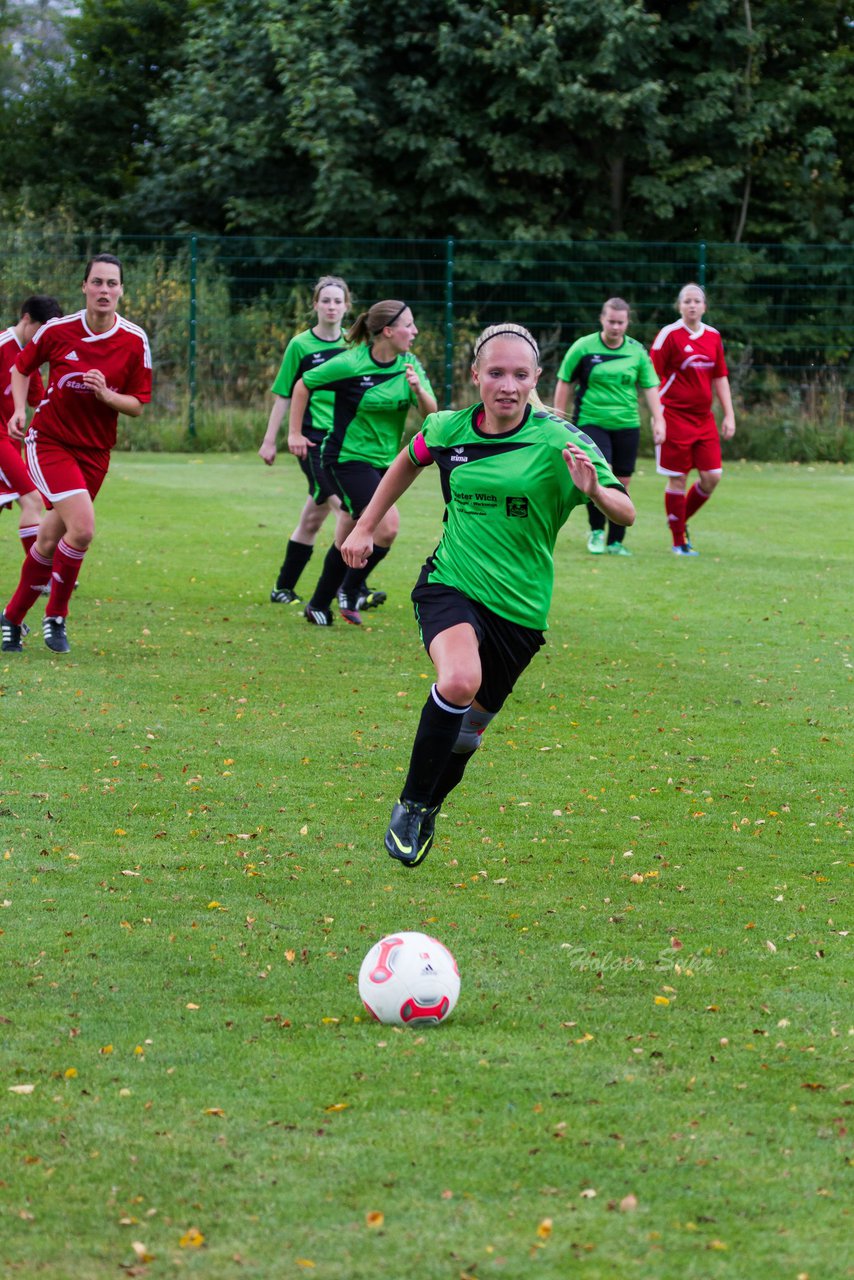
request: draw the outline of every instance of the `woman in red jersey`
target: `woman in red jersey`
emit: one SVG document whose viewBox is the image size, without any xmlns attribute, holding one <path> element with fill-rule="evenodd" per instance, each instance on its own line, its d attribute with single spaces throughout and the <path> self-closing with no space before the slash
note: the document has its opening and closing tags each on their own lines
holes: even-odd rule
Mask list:
<svg viewBox="0 0 854 1280">
<path fill-rule="evenodd" d="M 52 583 L 42 630 L 47 647 L 57 653 L 69 652 L 65 626 L 70 598 L 95 528 L 93 502 L 108 472 L 111 450 L 116 441 L 118 413 L 137 418 L 151 395 L 151 354 L 146 333 L 116 312 L 123 290 L 121 262 L 111 254 L 101 254 L 88 261 L 82 286 L 86 306 L 81 312 L 47 321 L 17 357 L 11 376 L 14 411 L 8 425 L 11 438 L 24 439 L 26 397 L 30 374 L 46 361 L 49 365 L 48 389 L 26 432 L 27 460 L 33 479 L 48 507 L 35 542 L 25 558 L 17 588 L 0 617 L 3 652 L 20 652 L 27 629 L 23 619 L 37 598 L 48 571 Z"/>
<path fill-rule="evenodd" d="M 683 287 L 676 302 L 682 319 L 660 330 L 649 353 L 660 379 L 659 396 L 664 414 L 666 437 L 657 450 L 658 471 L 668 477 L 665 493 L 665 506 L 672 537 L 674 555 L 696 556 L 688 535 L 687 522 L 708 499 L 722 476 L 721 438 L 730 439 L 736 430 L 733 405 L 722 341 L 718 330 L 702 322 L 706 307 L 705 291 L 692 282 Z M 712 410 L 712 393 L 716 393 L 724 412 L 719 434 Z M 698 479 L 686 494 L 686 479 L 692 469 L 698 470 Z"/>
</svg>

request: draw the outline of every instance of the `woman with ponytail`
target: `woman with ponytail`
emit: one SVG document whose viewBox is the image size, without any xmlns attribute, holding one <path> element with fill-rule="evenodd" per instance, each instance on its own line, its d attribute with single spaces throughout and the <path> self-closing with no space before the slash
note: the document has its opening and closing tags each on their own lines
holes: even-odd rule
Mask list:
<svg viewBox="0 0 854 1280">
<path fill-rule="evenodd" d="M 347 335 L 348 350 L 315 369 L 307 370 L 293 387 L 290 410 L 288 448 L 301 460 L 314 446 L 301 429 L 310 396 L 320 391 L 333 394 L 332 423 L 321 444 L 321 461 L 341 500 L 342 514 L 336 529 L 336 543 L 328 551 L 321 577 L 303 613 L 312 625 L 332 625 L 331 600 L 338 594 L 340 613 L 349 623 L 361 624 L 360 609 L 380 601 L 370 599 L 364 589 L 366 576 L 387 554 L 400 527 L 397 511 L 392 504 L 377 525 L 371 555 L 359 570 L 348 570 L 339 549 L 372 498 L 396 455 L 410 407 L 416 407 L 423 417 L 436 411 L 437 403 L 425 371 L 410 349 L 418 332 L 410 307 L 401 300 L 382 300 L 358 316 Z"/>
</svg>

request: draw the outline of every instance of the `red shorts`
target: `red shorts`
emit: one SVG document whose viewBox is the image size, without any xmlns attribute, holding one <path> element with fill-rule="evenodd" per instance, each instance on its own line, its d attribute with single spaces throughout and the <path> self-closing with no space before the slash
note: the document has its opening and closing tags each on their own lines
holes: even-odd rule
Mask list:
<svg viewBox="0 0 854 1280">
<path fill-rule="evenodd" d="M 668 475 L 686 475 L 693 469 L 706 471 L 721 470 L 722 460 L 719 432 L 714 416 L 710 413 L 704 418 L 681 416 L 672 410 L 665 411 L 666 439 L 656 450 L 658 473 Z"/>
<path fill-rule="evenodd" d="M 22 446 L 7 435 L 0 435 L 0 506 L 10 503 L 23 495 L 34 491 L 36 487 L 28 468 L 21 455 Z"/>
<path fill-rule="evenodd" d="M 94 500 L 108 472 L 110 457 L 109 449 L 77 449 L 73 452 L 63 444 L 39 435 L 38 431 L 30 429 L 26 438 L 28 468 L 36 485 L 49 508 L 55 503 L 76 493 L 85 492 Z"/>
</svg>

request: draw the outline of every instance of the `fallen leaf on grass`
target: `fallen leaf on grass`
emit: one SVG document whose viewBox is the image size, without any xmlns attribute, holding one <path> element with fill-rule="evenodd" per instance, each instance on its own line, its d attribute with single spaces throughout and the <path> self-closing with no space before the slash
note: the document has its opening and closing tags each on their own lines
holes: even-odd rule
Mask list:
<svg viewBox="0 0 854 1280">
<path fill-rule="evenodd" d="M 536 1233 L 540 1239 L 548 1239 L 552 1233 L 553 1227 L 553 1220 L 550 1218 L 544 1218 L 538 1225 Z"/>
<path fill-rule="evenodd" d="M 382 1227 L 384 1223 L 384 1214 L 379 1211 L 368 1211 L 365 1217 L 366 1226 L 372 1229 L 378 1229 Z"/>
<path fill-rule="evenodd" d="M 631 1212 L 637 1209 L 638 1205 L 637 1197 L 634 1194 L 630 1193 L 619 1202 L 619 1208 L 621 1212 Z"/>
<path fill-rule="evenodd" d="M 345 1102 L 328 1105 L 324 1110 L 328 1113 L 340 1112 L 348 1108 L 350 1104 Z"/>
<path fill-rule="evenodd" d="M 662 1006 L 667 1006 L 671 1003 L 668 997 L 658 995 L 654 997 L 654 1004 Z"/>
<path fill-rule="evenodd" d="M 223 1108 L 216 1107 L 204 1109 L 203 1114 L 211 1116 L 222 1117 L 224 1118 L 226 1114 Z"/>
<path fill-rule="evenodd" d="M 315 1268 L 316 1265 L 314 1261 L 306 1258 L 296 1258 L 296 1265 L 305 1268 Z"/>
<path fill-rule="evenodd" d="M 591 1199 L 597 1197 L 597 1191 L 593 1188 L 584 1188 L 580 1193 L 581 1198 Z"/>
<path fill-rule="evenodd" d="M 201 1232 L 195 1227 L 191 1227 L 179 1238 L 179 1246 L 182 1248 L 200 1248 L 204 1243 L 205 1239 Z"/>
<path fill-rule="evenodd" d="M 8 1091 L 16 1094 L 27 1095 L 32 1093 L 36 1086 L 33 1084 L 20 1084 L 22 1085 L 10 1086 Z"/>
<path fill-rule="evenodd" d="M 137 1241 L 133 1241 L 131 1245 L 138 1261 L 142 1263 L 149 1263 L 155 1260 L 155 1256 L 148 1251 L 144 1243 Z"/>
</svg>

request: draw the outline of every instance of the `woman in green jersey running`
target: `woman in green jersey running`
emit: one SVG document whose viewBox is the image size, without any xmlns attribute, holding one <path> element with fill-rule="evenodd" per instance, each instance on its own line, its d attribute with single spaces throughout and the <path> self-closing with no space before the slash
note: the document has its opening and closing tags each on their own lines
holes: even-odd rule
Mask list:
<svg viewBox="0 0 854 1280">
<path fill-rule="evenodd" d="M 286 347 L 280 368 L 272 387 L 275 398 L 263 440 L 257 452 L 266 465 L 273 466 L 277 455 L 277 441 L 281 425 L 289 409 L 294 383 L 308 369 L 315 368 L 346 349 L 342 333 L 342 321 L 351 304 L 349 288 L 344 280 L 337 276 L 325 275 L 318 280 L 312 293 L 312 306 L 316 319 L 311 327 L 293 337 Z M 313 552 L 315 540 L 324 522 L 333 509 L 340 513 L 341 505 L 334 487 L 320 465 L 319 451 L 315 448 L 299 461 L 308 482 L 309 492 L 296 527 L 287 544 L 286 553 L 270 596 L 271 602 L 289 605 L 302 603 L 296 592 L 297 583 Z M 320 391 L 304 415 L 302 427 L 307 439 L 319 446 L 331 423 L 332 396 Z"/>
<path fill-rule="evenodd" d="M 459 781 L 485 730 L 544 640 L 554 581 L 553 551 L 559 531 L 576 505 L 592 501 L 610 519 L 629 526 L 636 518 L 633 504 L 592 440 L 577 428 L 532 402 L 540 370 L 538 345 L 527 330 L 511 323 L 487 327 L 475 343 L 472 376 L 482 400 L 471 408 L 431 414 L 408 447 L 399 454 L 341 550 L 347 563 L 356 569 L 370 561 L 375 535 L 387 512 L 427 464 L 438 465 L 446 507 L 441 540 L 425 564 L 412 595 L 422 640 L 436 669 L 436 679 L 422 711 L 400 800 L 394 805 L 384 844 L 389 854 L 410 868 L 419 865 L 430 851 L 439 806 Z"/>
<path fill-rule="evenodd" d="M 340 614 L 350 623 L 361 624 L 360 606 L 365 608 L 365 578 L 387 553 L 399 529 L 398 513 L 391 503 L 374 529 L 375 543 L 363 569 L 349 571 L 339 552 L 340 545 L 370 502 L 399 447 L 409 409 L 414 406 L 424 415 L 436 412 L 437 403 L 425 371 L 410 349 L 418 332 L 410 307 L 400 300 L 382 300 L 360 315 L 347 334 L 348 350 L 317 369 L 307 370 L 294 386 L 290 409 L 289 450 L 302 460 L 314 446 L 301 429 L 308 400 L 322 390 L 333 395 L 332 424 L 321 445 L 321 462 L 335 485 L 344 510 L 336 534 L 336 544 L 327 555 L 323 571 L 304 613 L 311 624 L 332 625 L 331 600 L 338 593 Z"/>
<path fill-rule="evenodd" d="M 627 335 L 630 305 L 622 298 L 612 297 L 603 304 L 598 332 L 579 338 L 568 350 L 559 368 L 553 404 L 559 413 L 566 412 L 570 383 L 577 385 L 572 421 L 592 438 L 627 491 L 636 464 L 640 433 L 638 389 L 642 390 L 652 417 L 653 442 L 660 443 L 664 438 L 664 420 L 657 389 L 659 380 L 649 355 L 641 344 Z M 588 508 L 590 531 L 586 547 L 593 554 L 631 555 L 624 545 L 625 527 L 610 521 L 606 542 L 605 516 L 592 503 Z"/>
</svg>

